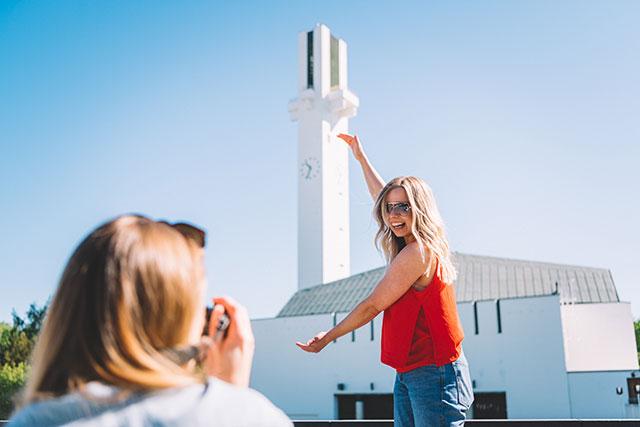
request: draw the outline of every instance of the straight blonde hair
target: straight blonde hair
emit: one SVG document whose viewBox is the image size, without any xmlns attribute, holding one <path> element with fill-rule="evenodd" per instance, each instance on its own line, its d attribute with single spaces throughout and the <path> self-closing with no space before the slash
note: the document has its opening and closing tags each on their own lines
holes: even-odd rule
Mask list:
<svg viewBox="0 0 640 427">
<path fill-rule="evenodd" d="M 456 270 L 453 264 L 445 230 L 444 223 L 438 210 L 432 190 L 421 178 L 410 176 L 402 176 L 390 180 L 380 192 L 374 206 L 374 214 L 379 226 L 375 239 L 376 247 L 383 252 L 386 260 L 389 264 L 405 246 L 405 242 L 403 238 L 396 237 L 391 228 L 387 225 L 386 198 L 390 191 L 397 188 L 402 188 L 406 191 L 413 218 L 411 230 L 412 235 L 419 244 L 421 255 L 425 257 L 425 248 L 427 248 L 438 261 L 437 275 L 445 284 L 453 284 L 457 276 Z"/>
<path fill-rule="evenodd" d="M 136 215 L 120 216 L 100 226 L 86 237 L 74 252 L 67 264 L 48 311 L 34 350 L 31 370 L 21 403 L 59 396 L 78 389 L 87 382 L 98 381 L 133 391 L 161 389 L 203 382 L 205 378 L 186 366 L 179 366 L 164 355 L 161 350 L 187 344 L 197 316 L 204 316 L 202 302 L 204 283 L 203 250 L 195 243 L 167 224 Z"/>
</svg>

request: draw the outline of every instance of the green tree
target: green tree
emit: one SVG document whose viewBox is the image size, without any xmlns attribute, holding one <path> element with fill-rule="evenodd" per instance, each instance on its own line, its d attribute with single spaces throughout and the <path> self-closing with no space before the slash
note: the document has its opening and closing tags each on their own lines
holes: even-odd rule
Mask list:
<svg viewBox="0 0 640 427">
<path fill-rule="evenodd" d="M 35 339 L 39 333 L 43 323 L 48 303 L 39 308 L 35 303 L 32 303 L 29 308 L 27 312 L 27 322 L 25 322 L 25 326 L 24 331 L 31 340 L 35 340 Z"/>
<path fill-rule="evenodd" d="M 13 396 L 21 389 L 25 382 L 27 370 L 27 367 L 25 363 L 20 363 L 14 366 L 7 364 L 0 367 L 0 419 L 8 419 L 14 407 Z"/>
<path fill-rule="evenodd" d="M 28 363 L 30 355 L 43 322 L 47 306 L 39 307 L 33 302 L 29 308 L 26 315 L 26 319 L 22 319 L 14 310 L 12 313 L 12 325 L 3 324 L 0 328 L 0 366 L 7 364 L 15 366 L 21 363 Z"/>
<path fill-rule="evenodd" d="M 11 328 L 11 326 L 5 322 L 0 322 L 0 340 L 4 333 L 5 331 Z M 0 344 L 0 349 L 5 347 L 1 347 L 2 344 Z"/>
<path fill-rule="evenodd" d="M 14 405 L 13 399 L 15 394 L 24 385 L 28 368 L 28 362 L 45 315 L 47 306 L 39 307 L 35 304 L 31 304 L 24 319 L 17 315 L 14 309 L 12 316 L 12 324 L 0 323 L 0 419 L 6 419 L 12 412 Z"/>
</svg>

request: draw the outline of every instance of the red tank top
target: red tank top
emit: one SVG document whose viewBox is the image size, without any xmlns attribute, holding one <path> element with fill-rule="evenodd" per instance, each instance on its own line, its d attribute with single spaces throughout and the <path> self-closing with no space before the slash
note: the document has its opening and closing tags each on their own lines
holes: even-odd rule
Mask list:
<svg viewBox="0 0 640 427">
<path fill-rule="evenodd" d="M 453 286 L 444 284 L 435 274 L 430 284 L 422 291 L 417 291 L 412 287 L 399 299 L 384 311 L 381 344 L 381 362 L 394 368 L 399 372 L 406 372 L 418 367 L 432 364 L 442 366 L 458 359 L 461 352 L 461 345 L 464 335 L 459 319 Z"/>
</svg>

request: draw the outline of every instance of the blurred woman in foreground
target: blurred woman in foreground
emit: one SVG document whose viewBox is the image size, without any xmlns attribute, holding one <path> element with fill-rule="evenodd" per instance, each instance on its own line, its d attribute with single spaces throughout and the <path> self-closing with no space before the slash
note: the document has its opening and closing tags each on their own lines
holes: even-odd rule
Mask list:
<svg viewBox="0 0 640 427">
<path fill-rule="evenodd" d="M 59 425 L 71 423 L 75 426 L 174 425 L 205 426 L 292 426 L 287 417 L 261 394 L 248 388 L 254 349 L 254 340 L 247 311 L 230 298 L 216 298 L 208 329 L 211 339 L 201 338 L 205 321 L 204 231 L 187 224 L 170 224 L 135 215 L 126 215 L 105 223 L 89 234 L 71 256 L 49 309 L 34 351 L 32 366 L 23 398 L 23 407 L 12 418 L 10 425 Z M 216 333 L 216 326 L 225 312 L 230 321 L 226 336 Z"/>
</svg>

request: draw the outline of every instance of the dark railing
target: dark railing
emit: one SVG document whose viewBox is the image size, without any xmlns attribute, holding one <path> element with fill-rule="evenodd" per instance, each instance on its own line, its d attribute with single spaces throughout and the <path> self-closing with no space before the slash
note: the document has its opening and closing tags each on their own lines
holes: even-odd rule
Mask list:
<svg viewBox="0 0 640 427">
<path fill-rule="evenodd" d="M 545 420 L 541 419 L 539 420 L 469 420 L 465 422 L 465 426 L 472 427 L 579 427 L 640 427 L 640 419 L 580 420 L 582 419 L 555 419 Z M 295 427 L 393 427 L 393 420 L 332 420 L 304 421 L 300 420 L 294 422 Z"/>
<path fill-rule="evenodd" d="M 640 419 L 581 420 L 579 419 L 553 419 L 551 420 L 469 420 L 464 424 L 469 427 L 576 427 L 640 427 Z M 294 421 L 294 427 L 393 427 L 393 420 L 316 420 L 312 421 L 304 420 Z M 0 420 L 0 426 L 4 426 L 8 424 L 8 420 Z"/>
</svg>

